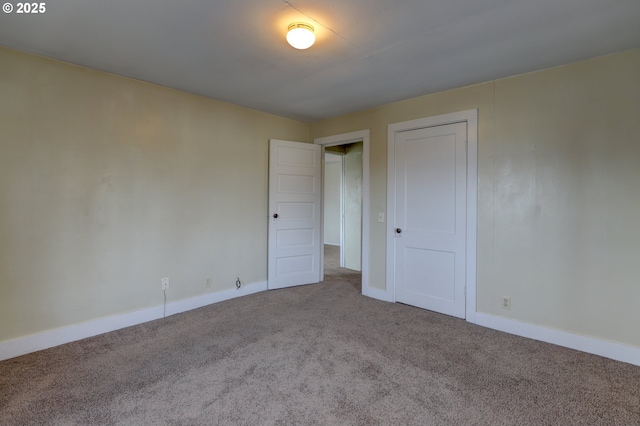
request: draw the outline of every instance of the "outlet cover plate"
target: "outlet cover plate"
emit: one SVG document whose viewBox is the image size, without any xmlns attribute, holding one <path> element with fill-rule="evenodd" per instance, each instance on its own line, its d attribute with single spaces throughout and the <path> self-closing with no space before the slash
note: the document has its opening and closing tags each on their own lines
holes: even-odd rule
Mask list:
<svg viewBox="0 0 640 426">
<path fill-rule="evenodd" d="M 509 310 L 511 309 L 511 300 L 510 296 L 502 296 L 502 301 L 501 305 L 502 309 Z"/>
</svg>

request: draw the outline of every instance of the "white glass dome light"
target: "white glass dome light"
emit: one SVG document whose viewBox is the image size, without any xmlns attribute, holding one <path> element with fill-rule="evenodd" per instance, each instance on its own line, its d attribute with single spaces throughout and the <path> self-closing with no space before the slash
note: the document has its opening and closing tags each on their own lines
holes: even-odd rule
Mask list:
<svg viewBox="0 0 640 426">
<path fill-rule="evenodd" d="M 288 43 L 293 47 L 301 50 L 306 49 L 310 47 L 314 44 L 315 40 L 314 28 L 310 25 L 303 23 L 291 23 L 288 28 L 288 32 L 286 38 Z"/>
</svg>

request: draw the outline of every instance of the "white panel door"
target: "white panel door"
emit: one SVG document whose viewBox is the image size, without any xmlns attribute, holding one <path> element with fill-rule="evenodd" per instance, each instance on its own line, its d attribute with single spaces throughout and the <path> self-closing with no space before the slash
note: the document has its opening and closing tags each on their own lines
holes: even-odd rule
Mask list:
<svg viewBox="0 0 640 426">
<path fill-rule="evenodd" d="M 270 140 L 269 195 L 268 275 L 268 288 L 273 289 L 320 282 L 320 260 L 321 240 L 320 236 L 321 176 L 321 145 L 277 140 Z"/>
<path fill-rule="evenodd" d="M 396 301 L 458 317 L 465 318 L 466 218 L 466 187 L 467 159 L 466 152 L 467 134 L 466 123 L 458 123 L 396 133 L 394 144 L 396 195 L 394 244 L 395 252 L 395 277 Z"/>
</svg>

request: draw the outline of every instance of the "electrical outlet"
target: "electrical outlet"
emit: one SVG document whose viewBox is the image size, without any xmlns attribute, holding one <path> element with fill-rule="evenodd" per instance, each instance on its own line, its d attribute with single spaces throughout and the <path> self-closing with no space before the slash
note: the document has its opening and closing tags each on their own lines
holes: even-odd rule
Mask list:
<svg viewBox="0 0 640 426">
<path fill-rule="evenodd" d="M 167 277 L 161 279 L 161 289 L 164 291 L 168 289 L 169 287 L 169 278 Z"/>
<path fill-rule="evenodd" d="M 501 305 L 502 309 L 509 310 L 511 309 L 511 300 L 510 296 L 502 296 L 502 301 Z"/>
<path fill-rule="evenodd" d="M 206 278 L 206 282 L 205 286 L 206 288 L 210 288 L 211 286 L 211 278 L 210 276 Z"/>
</svg>

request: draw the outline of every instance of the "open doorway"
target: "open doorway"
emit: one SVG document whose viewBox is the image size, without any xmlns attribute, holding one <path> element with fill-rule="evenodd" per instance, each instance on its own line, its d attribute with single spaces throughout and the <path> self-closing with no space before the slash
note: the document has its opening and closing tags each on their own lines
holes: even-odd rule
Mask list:
<svg viewBox="0 0 640 426">
<path fill-rule="evenodd" d="M 343 152 L 337 152 L 332 149 L 326 149 L 324 156 L 324 176 L 323 174 L 324 196 L 323 204 L 324 212 L 324 264 L 325 270 L 344 267 L 344 256 L 343 241 L 344 243 L 343 226 L 343 192 L 344 176 L 343 161 L 344 157 Z"/>
<path fill-rule="evenodd" d="M 369 286 L 369 153 L 369 129 L 315 139 L 313 143 L 322 145 L 323 161 L 323 201 L 321 235 L 323 242 L 323 258 L 321 262 L 321 276 L 323 280 L 330 274 L 340 273 L 340 279 L 349 277 L 348 281 L 357 282 L 357 289 L 364 295 L 375 297 L 378 290 Z M 328 228 L 325 236 L 325 227 Z M 326 238 L 328 244 L 324 244 Z"/>
<path fill-rule="evenodd" d="M 324 186 L 324 234 L 325 252 L 331 252 L 331 257 L 325 259 L 325 268 L 328 261 L 338 260 L 340 267 L 360 272 L 362 268 L 362 197 L 363 169 L 362 164 L 363 142 L 355 142 L 347 144 L 327 147 L 325 153 Z"/>
<path fill-rule="evenodd" d="M 325 147 L 323 176 L 324 198 L 323 202 L 324 216 L 324 225 L 323 229 L 324 241 L 324 277 L 330 276 L 351 283 L 361 292 L 362 248 L 362 204 L 363 168 L 362 156 L 363 152 L 363 142 L 359 141 L 345 144 Z"/>
</svg>

